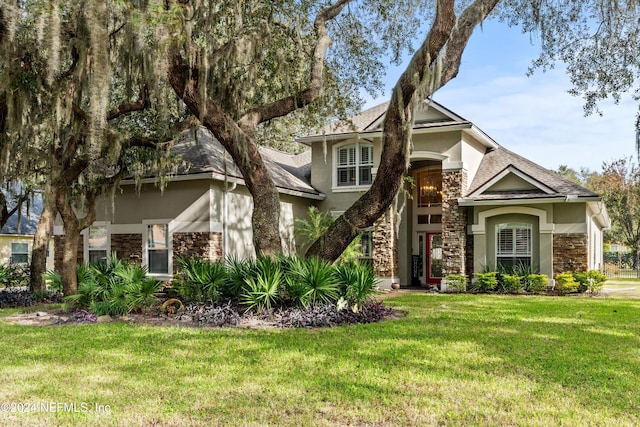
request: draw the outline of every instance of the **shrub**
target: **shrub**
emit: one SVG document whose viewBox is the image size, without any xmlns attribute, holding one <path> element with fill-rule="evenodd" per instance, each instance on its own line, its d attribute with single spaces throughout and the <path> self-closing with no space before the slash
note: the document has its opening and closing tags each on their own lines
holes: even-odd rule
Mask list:
<svg viewBox="0 0 640 427">
<path fill-rule="evenodd" d="M 372 267 L 368 264 L 357 261 L 347 263 L 335 267 L 337 279 L 340 284 L 340 295 L 347 303 L 351 305 L 354 311 L 358 311 L 364 302 L 368 300 L 375 291 L 377 283 L 377 279 Z"/>
<path fill-rule="evenodd" d="M 29 266 L 21 264 L 8 264 L 4 265 L 0 265 L 0 286 L 9 287 L 22 287 L 29 286 L 30 281 L 29 272 Z"/>
<path fill-rule="evenodd" d="M 78 279 L 78 294 L 65 297 L 66 302 L 81 308 L 85 308 L 97 315 L 121 315 L 150 306 L 157 302 L 155 295 L 161 289 L 161 284 L 158 280 L 146 276 L 146 268 L 138 265 L 125 263 L 119 260 L 113 253 L 107 261 L 88 265 L 81 264 L 76 267 L 76 272 Z"/>
<path fill-rule="evenodd" d="M 339 290 L 339 284 L 335 269 L 332 264 L 324 260 L 317 258 L 302 259 L 294 257 L 285 262 L 280 263 L 286 266 L 286 283 L 287 293 L 294 303 L 300 304 L 306 306 L 310 303 L 328 303 L 337 301 L 340 295 Z"/>
<path fill-rule="evenodd" d="M 235 257 L 228 257 L 225 259 L 226 279 L 221 288 L 221 297 L 231 299 L 240 297 L 247 287 L 246 278 L 256 275 L 256 267 L 255 260 L 248 259 L 242 260 Z"/>
<path fill-rule="evenodd" d="M 565 273 L 560 273 L 556 275 L 556 286 L 555 286 L 557 290 L 560 295 L 564 295 L 568 293 L 572 293 L 577 291 L 578 287 L 578 282 L 575 281 L 572 272 L 563 272 Z"/>
<path fill-rule="evenodd" d="M 502 285 L 505 293 L 517 293 L 523 290 L 524 286 L 520 276 L 509 274 L 503 274 L 502 277 Z"/>
<path fill-rule="evenodd" d="M 446 287 L 446 291 L 449 292 L 456 293 L 465 292 L 467 287 L 467 277 L 464 275 L 456 275 L 452 274 L 445 277 Z"/>
<path fill-rule="evenodd" d="M 480 292 L 487 292 L 492 291 L 498 286 L 497 272 L 488 272 L 484 273 L 475 273 L 475 281 L 473 285 L 473 290 Z"/>
<path fill-rule="evenodd" d="M 213 262 L 196 258 L 178 258 L 178 264 L 181 271 L 174 280 L 173 291 L 177 296 L 187 302 L 191 302 L 198 303 L 218 300 L 220 296 L 221 290 L 224 286 L 227 276 L 224 265 L 220 262 Z"/>
<path fill-rule="evenodd" d="M 61 292 L 63 291 L 63 283 L 62 276 L 54 270 L 50 270 L 42 274 L 42 276 L 47 283 L 49 288 L 56 291 Z"/>
<path fill-rule="evenodd" d="M 534 293 L 541 293 L 547 290 L 548 284 L 548 276 L 543 274 L 529 274 L 525 279 L 526 287 L 526 291 Z"/>
<path fill-rule="evenodd" d="M 242 292 L 241 297 L 242 302 L 247 306 L 247 310 L 254 310 L 258 312 L 271 309 L 280 299 L 280 290 L 283 280 L 283 276 L 280 264 L 270 259 L 269 257 L 264 256 L 259 258 L 255 262 L 255 275 L 245 277 L 244 281 L 246 285 Z"/>
<path fill-rule="evenodd" d="M 602 288 L 607 278 L 605 275 L 598 270 L 590 270 L 586 272 L 576 273 L 573 274 L 575 282 L 578 282 L 578 292 L 588 292 L 592 294 L 597 294 Z"/>
</svg>

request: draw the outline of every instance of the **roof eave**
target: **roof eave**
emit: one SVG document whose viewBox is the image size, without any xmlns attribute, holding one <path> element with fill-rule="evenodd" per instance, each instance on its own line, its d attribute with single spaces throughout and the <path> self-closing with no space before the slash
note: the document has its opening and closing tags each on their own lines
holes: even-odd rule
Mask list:
<svg viewBox="0 0 640 427">
<path fill-rule="evenodd" d="M 461 206 L 477 206 L 498 205 L 502 205 L 506 206 L 510 205 L 531 204 L 558 203 L 597 202 L 602 201 L 600 197 L 587 196 L 581 197 L 580 196 L 574 197 L 561 195 L 563 196 L 536 198 L 502 199 L 486 200 L 477 200 L 473 198 L 459 198 L 457 203 Z"/>
<path fill-rule="evenodd" d="M 366 137 L 382 137 L 384 132 L 380 130 L 371 131 L 353 132 L 336 134 L 316 135 L 297 138 L 296 141 L 309 146 L 315 142 L 322 142 L 326 141 L 335 142 Z M 412 130 L 414 135 L 434 133 L 439 133 L 445 131 L 462 131 L 471 129 L 475 126 L 469 122 L 462 123 L 440 123 L 436 126 L 422 127 L 417 127 Z"/>
</svg>

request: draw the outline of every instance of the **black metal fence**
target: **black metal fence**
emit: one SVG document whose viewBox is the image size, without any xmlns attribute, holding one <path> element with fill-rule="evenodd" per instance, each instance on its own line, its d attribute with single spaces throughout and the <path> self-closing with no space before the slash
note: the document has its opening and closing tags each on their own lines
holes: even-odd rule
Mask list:
<svg viewBox="0 0 640 427">
<path fill-rule="evenodd" d="M 634 269 L 633 254 L 631 253 L 609 252 L 604 252 L 604 262 L 603 273 L 609 278 L 640 278 L 640 266 L 637 262 Z"/>
</svg>

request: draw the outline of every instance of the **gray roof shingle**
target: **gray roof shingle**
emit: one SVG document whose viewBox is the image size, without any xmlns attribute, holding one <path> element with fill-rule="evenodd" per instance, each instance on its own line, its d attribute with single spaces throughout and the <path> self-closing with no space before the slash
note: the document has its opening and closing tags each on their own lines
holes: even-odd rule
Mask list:
<svg viewBox="0 0 640 427">
<path fill-rule="evenodd" d="M 205 128 L 199 126 L 197 133 L 192 130 L 183 132 L 172 148 L 172 153 L 178 155 L 187 162 L 187 166 L 178 170 L 178 175 L 190 175 L 202 173 L 209 173 L 226 174 L 231 178 L 243 180 L 242 174 L 219 141 Z M 294 155 L 282 152 L 266 147 L 260 147 L 259 150 L 276 186 L 281 189 L 297 191 L 314 195 L 321 194 L 310 185 L 311 158 L 310 152 Z"/>
<path fill-rule="evenodd" d="M 467 197 L 476 200 L 529 199 L 551 197 L 565 197 L 569 195 L 575 195 L 579 197 L 597 197 L 599 195 L 564 178 L 556 173 L 506 149 L 502 145 L 494 149 L 489 149 L 484 156 L 477 172 L 469 188 Z M 474 194 L 484 186 L 509 167 L 513 167 L 527 176 L 549 188 L 552 192 L 551 194 L 540 190 L 529 190 L 484 192 L 480 194 Z"/>
</svg>

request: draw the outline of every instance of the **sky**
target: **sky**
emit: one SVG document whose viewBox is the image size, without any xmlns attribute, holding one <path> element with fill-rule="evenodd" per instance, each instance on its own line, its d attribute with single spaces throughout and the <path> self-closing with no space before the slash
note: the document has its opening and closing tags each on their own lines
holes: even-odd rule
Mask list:
<svg viewBox="0 0 640 427">
<path fill-rule="evenodd" d="M 566 91 L 572 87 L 561 63 L 546 74 L 538 70 L 530 77 L 525 76 L 528 68 L 538 51 L 527 34 L 522 34 L 518 28 L 511 28 L 497 22 L 488 22 L 475 31 L 463 55 L 459 75 L 435 94 L 433 99 L 473 123 L 504 147 L 547 168 L 556 170 L 560 164 L 579 170 L 584 167 L 596 171 L 601 171 L 603 161 L 607 162 L 627 156 L 635 156 L 635 122 L 639 104 L 628 95 L 617 105 L 610 101 L 599 104 L 603 117 L 596 114 L 585 117 L 582 98 L 569 95 Z M 377 99 L 368 98 L 365 107 L 370 107 L 387 100 L 398 77 L 409 61 L 408 56 L 401 66 L 390 69 L 385 80 L 385 94 Z"/>
</svg>

